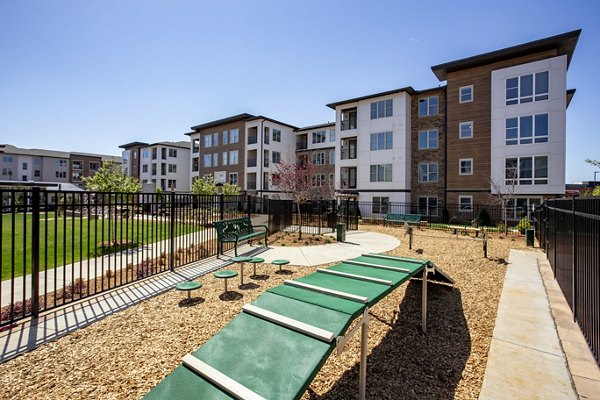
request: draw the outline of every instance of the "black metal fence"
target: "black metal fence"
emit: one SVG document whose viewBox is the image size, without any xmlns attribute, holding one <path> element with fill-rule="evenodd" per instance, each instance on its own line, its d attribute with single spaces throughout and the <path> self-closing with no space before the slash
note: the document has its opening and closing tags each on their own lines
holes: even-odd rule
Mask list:
<svg viewBox="0 0 600 400">
<path fill-rule="evenodd" d="M 600 364 L 600 197 L 554 199 L 546 201 L 536 212 L 536 235 L 541 246 L 544 250 L 551 265 L 556 279 L 596 359 Z"/>
<path fill-rule="evenodd" d="M 96 294 L 217 254 L 216 235 L 211 223 L 219 220 L 249 215 L 259 223 L 268 220 L 268 206 L 263 200 L 245 196 L 199 196 L 190 194 L 166 193 L 139 194 L 50 191 L 33 188 L 25 190 L 0 189 L 0 263 L 2 275 L 0 290 L 0 328 L 18 320 Z"/>
</svg>

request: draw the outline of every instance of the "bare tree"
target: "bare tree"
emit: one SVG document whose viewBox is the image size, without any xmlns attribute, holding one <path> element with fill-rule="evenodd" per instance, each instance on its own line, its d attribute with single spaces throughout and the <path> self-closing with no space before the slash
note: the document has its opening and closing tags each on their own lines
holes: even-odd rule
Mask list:
<svg viewBox="0 0 600 400">
<path fill-rule="evenodd" d="M 296 205 L 298 217 L 298 223 L 299 239 L 302 239 L 302 226 L 301 209 L 300 204 L 318 197 L 321 192 L 321 188 L 315 177 L 319 173 L 319 169 L 311 162 L 305 159 L 301 159 L 298 163 L 291 163 L 281 162 L 276 164 L 277 172 L 272 175 L 273 184 L 278 186 L 282 192 L 287 192 Z"/>
<path fill-rule="evenodd" d="M 490 183 L 492 191 L 490 195 L 492 199 L 492 203 L 501 206 L 503 211 L 504 227 L 504 234 L 506 235 L 508 231 L 508 219 L 509 207 L 511 203 L 514 204 L 516 197 L 516 188 L 518 176 L 517 169 L 517 165 L 514 165 L 506 170 L 505 182 L 498 182 L 490 177 Z"/>
</svg>

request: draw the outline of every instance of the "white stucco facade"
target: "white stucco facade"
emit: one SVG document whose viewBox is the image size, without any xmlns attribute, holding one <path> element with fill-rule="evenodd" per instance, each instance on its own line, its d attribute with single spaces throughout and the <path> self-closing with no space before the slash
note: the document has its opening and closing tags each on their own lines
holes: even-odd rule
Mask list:
<svg viewBox="0 0 600 400">
<path fill-rule="evenodd" d="M 537 157 L 547 157 L 548 166 L 547 171 L 547 184 L 524 184 L 516 186 L 516 194 L 523 195 L 564 194 L 565 190 L 566 114 L 566 83 L 567 57 L 565 55 L 556 57 L 496 70 L 492 72 L 491 94 L 492 98 L 491 123 L 491 178 L 496 182 L 505 185 L 506 159 Z M 517 104 L 507 105 L 507 79 L 540 73 L 548 71 L 548 99 Z M 548 134 L 547 141 L 536 143 L 534 138 L 533 143 L 523 144 L 507 145 L 507 119 L 541 115 L 548 114 Z M 491 192 L 495 193 L 494 186 Z"/>
</svg>

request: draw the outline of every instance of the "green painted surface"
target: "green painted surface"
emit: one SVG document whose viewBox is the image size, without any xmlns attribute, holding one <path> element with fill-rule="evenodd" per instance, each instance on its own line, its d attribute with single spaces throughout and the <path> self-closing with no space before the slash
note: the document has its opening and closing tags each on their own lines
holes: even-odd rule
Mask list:
<svg viewBox="0 0 600 400">
<path fill-rule="evenodd" d="M 181 282 L 176 285 L 176 289 L 179 290 L 191 290 L 198 289 L 202 287 L 202 284 L 198 282 L 191 282 L 185 281 L 187 282 Z"/>
<path fill-rule="evenodd" d="M 273 260 L 271 263 L 275 265 L 284 265 L 289 264 L 289 260 L 279 259 L 277 260 Z"/>
<path fill-rule="evenodd" d="M 193 355 L 249 389 L 268 399 L 297 399 L 301 397 L 315 375 L 334 348 L 334 344 L 328 344 L 242 312 L 198 350 Z M 146 398 L 177 399 L 227 399 L 231 398 L 185 367 L 179 367 L 159 384 Z"/>
<path fill-rule="evenodd" d="M 410 278 L 410 274 L 406 273 L 374 268 L 355 265 L 353 264 L 347 264 L 342 262 L 327 269 L 336 271 L 380 279 L 388 280 L 392 282 L 394 286 L 402 283 Z"/>
<path fill-rule="evenodd" d="M 408 269 L 412 271 L 411 274 L 413 275 L 421 271 L 422 269 L 428 262 L 427 260 L 416 260 L 422 262 L 418 264 L 417 263 L 400 260 L 393 260 L 373 257 L 365 256 L 359 256 L 350 260 L 356 261 L 387 266 L 391 267 L 402 268 Z"/>
<path fill-rule="evenodd" d="M 264 259 L 259 257 L 254 257 L 250 259 L 249 262 L 254 263 L 264 263 Z"/>
<path fill-rule="evenodd" d="M 367 305 L 371 306 L 391 290 L 389 286 L 341 277 L 333 275 L 320 273 L 314 273 L 297 279 L 294 281 L 310 284 L 324 288 L 331 289 L 347 293 L 366 297 L 368 301 Z"/>
<path fill-rule="evenodd" d="M 291 298 L 296 300 L 305 302 L 348 314 L 353 318 L 359 315 L 364 310 L 364 304 L 331 296 L 318 293 L 304 289 L 285 285 L 281 285 L 267 290 L 268 292 Z"/>
<path fill-rule="evenodd" d="M 231 260 L 235 262 L 247 262 L 251 260 L 252 258 L 253 257 L 238 256 L 237 257 L 233 257 Z"/>
<path fill-rule="evenodd" d="M 218 271 L 213 273 L 213 275 L 217 278 L 230 278 L 234 277 L 238 275 L 237 272 L 229 270 L 225 270 L 221 271 Z"/>
<path fill-rule="evenodd" d="M 343 333 L 351 321 L 349 314 L 333 310 L 312 304 L 299 301 L 272 293 L 267 292 L 256 299 L 252 304 L 256 306 L 285 316 L 331 332 L 338 336 Z"/>
</svg>

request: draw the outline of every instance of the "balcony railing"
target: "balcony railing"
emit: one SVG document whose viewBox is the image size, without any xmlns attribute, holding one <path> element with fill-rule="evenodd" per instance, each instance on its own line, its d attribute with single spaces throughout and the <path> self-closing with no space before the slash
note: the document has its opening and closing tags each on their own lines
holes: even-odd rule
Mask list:
<svg viewBox="0 0 600 400">
<path fill-rule="evenodd" d="M 250 190 L 256 190 L 256 182 L 254 181 L 248 181 L 247 184 L 247 189 Z"/>
<path fill-rule="evenodd" d="M 341 129 L 342 131 L 347 130 L 356 129 L 357 127 L 357 123 L 356 119 L 351 119 L 347 120 L 342 120 L 341 123 Z"/>
<path fill-rule="evenodd" d="M 248 136 L 248 143 L 249 145 L 254 144 L 256 144 L 258 140 L 257 139 L 257 135 L 251 135 L 253 136 Z"/>
<path fill-rule="evenodd" d="M 306 150 L 307 148 L 307 141 L 302 141 L 304 142 L 297 142 L 296 145 L 296 150 Z"/>
<path fill-rule="evenodd" d="M 255 158 L 253 159 L 248 159 L 247 162 L 247 166 L 250 167 L 256 167 L 257 165 L 257 159 Z"/>
</svg>

